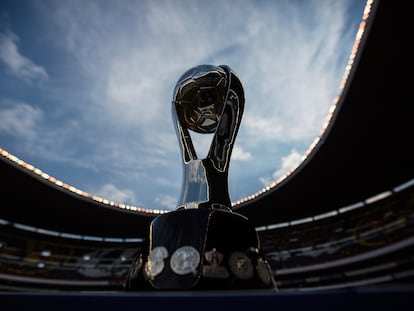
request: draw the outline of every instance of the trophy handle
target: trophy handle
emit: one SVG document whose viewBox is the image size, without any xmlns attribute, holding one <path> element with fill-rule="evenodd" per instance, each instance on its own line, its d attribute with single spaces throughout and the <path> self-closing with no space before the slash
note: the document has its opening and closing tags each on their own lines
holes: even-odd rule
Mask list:
<svg viewBox="0 0 414 311">
<path fill-rule="evenodd" d="M 239 127 L 240 125 L 244 109 L 244 92 L 240 80 L 236 75 L 228 66 L 222 65 L 221 67 L 226 71 L 228 78 L 228 89 L 224 107 L 211 143 L 208 155 L 208 157 L 212 162 L 217 171 L 224 172 L 228 170 L 231 154 Z"/>
<path fill-rule="evenodd" d="M 187 128 L 182 126 L 178 118 L 176 107 L 176 103 L 174 101 L 172 104 L 172 116 L 175 130 L 180 143 L 180 150 L 182 157 L 184 163 L 187 164 L 192 161 L 197 159 L 197 155 L 193 145 L 191 137 L 189 132 Z"/>
</svg>

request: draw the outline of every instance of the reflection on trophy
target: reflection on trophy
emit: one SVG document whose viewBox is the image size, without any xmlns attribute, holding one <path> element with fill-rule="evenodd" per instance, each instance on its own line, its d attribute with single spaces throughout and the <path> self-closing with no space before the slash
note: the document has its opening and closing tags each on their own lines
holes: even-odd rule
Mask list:
<svg viewBox="0 0 414 311">
<path fill-rule="evenodd" d="M 183 162 L 183 176 L 182 187 L 176 210 L 156 217 L 151 223 L 146 243 L 132 265 L 125 282 L 125 288 L 129 290 L 152 289 L 168 290 L 185 289 L 256 289 L 263 288 L 276 289 L 273 275 L 261 249 L 258 235 L 246 217 L 232 211 L 228 187 L 228 173 L 231 154 L 242 117 L 245 99 L 242 85 L 236 74 L 227 66 L 200 65 L 185 72 L 179 79 L 175 87 L 172 105 L 172 114 Z M 211 144 L 206 158 L 198 159 L 189 131 L 204 134 L 212 134 Z"/>
</svg>

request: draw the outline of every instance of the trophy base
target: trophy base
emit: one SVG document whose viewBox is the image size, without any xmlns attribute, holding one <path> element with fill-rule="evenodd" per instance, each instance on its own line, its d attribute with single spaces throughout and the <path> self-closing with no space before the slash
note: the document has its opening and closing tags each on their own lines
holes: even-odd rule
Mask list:
<svg viewBox="0 0 414 311">
<path fill-rule="evenodd" d="M 199 290 L 276 289 L 273 275 L 260 247 L 260 243 L 257 233 L 244 216 L 224 209 L 182 209 L 159 216 L 152 221 L 148 238 L 140 253 L 132 264 L 124 285 L 125 290 Z"/>
</svg>

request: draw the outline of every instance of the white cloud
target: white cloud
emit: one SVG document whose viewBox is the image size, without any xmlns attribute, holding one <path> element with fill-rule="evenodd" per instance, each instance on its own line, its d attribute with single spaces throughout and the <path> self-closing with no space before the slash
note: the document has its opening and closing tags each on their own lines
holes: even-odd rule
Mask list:
<svg viewBox="0 0 414 311">
<path fill-rule="evenodd" d="M 338 55 L 342 54 L 346 41 L 342 31 L 345 14 L 341 7 L 346 5 L 344 1 L 332 2 L 272 2 L 238 1 L 236 6 L 233 2 L 211 1 L 207 7 L 203 1 L 74 1 L 42 2 L 44 16 L 51 19 L 49 38 L 78 61 L 81 71 L 78 75 L 89 79 L 82 90 L 77 91 L 91 96 L 77 101 L 87 112 L 82 111 L 78 129 L 71 135 L 79 135 L 86 128 L 95 135 L 81 140 L 93 142 L 87 148 L 87 154 L 78 154 L 85 161 L 119 176 L 134 176 L 136 180 L 169 180 L 162 175 L 181 176 L 178 144 L 172 124 L 170 111 L 173 88 L 180 75 L 191 66 L 205 63 L 230 65 L 239 75 L 245 88 L 246 102 L 243 120 L 231 160 L 251 160 L 266 162 L 267 158 L 258 151 L 263 144 L 299 142 L 304 145 L 318 134 L 332 101 L 339 90 L 339 84 L 344 68 L 338 65 Z M 203 139 L 196 150 L 208 151 L 210 141 Z M 25 58 L 17 51 L 17 39 L 10 39 L 16 55 L 20 55 L 20 64 Z M 65 154 L 63 142 L 56 154 Z M 89 115 L 90 111 L 99 111 L 94 115 Z M 167 204 L 160 197 L 157 202 Z M 348 40 L 350 52 L 352 42 Z"/>
<path fill-rule="evenodd" d="M 247 161 L 252 159 L 252 155 L 250 152 L 243 150 L 243 148 L 237 145 L 235 145 L 232 152 L 231 159 L 237 161 L 237 160 L 242 161 Z"/>
<path fill-rule="evenodd" d="M 242 139 L 255 143 L 274 141 L 307 140 L 311 141 L 321 128 L 323 120 L 334 98 L 340 91 L 339 87 L 345 64 L 338 66 L 338 62 L 343 54 L 344 48 L 351 52 L 351 40 L 348 48 L 344 44 L 346 40 L 342 29 L 346 28 L 344 9 L 345 3 L 339 2 L 329 2 L 316 7 L 313 2 L 301 2 L 306 8 L 298 7 L 295 2 L 288 6 L 283 6 L 283 10 L 269 14 L 253 14 L 246 16 L 246 23 L 250 25 L 251 33 L 258 35 L 249 37 L 245 52 L 248 56 L 240 64 L 240 77 L 249 88 L 245 88 L 246 94 L 245 125 Z M 308 25 L 314 20 L 319 22 L 313 22 L 312 28 Z"/>
<path fill-rule="evenodd" d="M 266 118 L 252 115 L 246 115 L 243 121 L 243 125 L 247 130 L 250 143 L 256 142 L 260 142 L 264 140 L 283 140 L 285 133 L 283 130 L 283 121 L 276 116 Z"/>
<path fill-rule="evenodd" d="M 319 130 L 330 105 L 339 88 L 339 79 L 344 69 L 328 65 L 335 62 L 338 53 L 337 45 L 343 38 L 340 30 L 345 22 L 338 3 L 332 4 L 328 2 L 317 7 L 311 3 L 304 9 L 299 4 L 281 5 L 283 11 L 269 4 L 261 5 L 247 1 L 238 2 L 238 6 L 224 2 L 211 2 L 211 6 L 200 5 L 199 1 L 183 2 L 144 2 L 126 1 L 112 3 L 73 1 L 59 4 L 55 9 L 56 22 L 64 29 L 63 35 L 68 48 L 90 74 L 94 83 L 91 91 L 101 109 L 102 117 L 124 125 L 132 125 L 144 135 L 151 134 L 155 128 L 158 133 L 170 131 L 170 104 L 174 84 L 183 71 L 196 64 L 207 62 L 228 63 L 239 73 L 246 90 L 245 131 L 240 133 L 238 140 L 255 141 L 311 139 Z M 309 30 L 309 18 L 317 20 L 313 29 Z"/>
<path fill-rule="evenodd" d="M 32 82 L 36 80 L 42 80 L 48 78 L 48 75 L 46 71 L 43 67 L 36 64 L 31 60 L 23 55 L 19 52 L 17 44 L 19 40 L 17 36 L 11 31 L 4 32 L 0 32 L 0 59 L 8 68 L 12 73 L 21 79 L 27 82 Z"/>
<path fill-rule="evenodd" d="M 43 117 L 43 111 L 26 103 L 7 100 L 0 100 L 0 132 L 27 139 L 28 138 L 34 138 L 37 128 L 38 124 L 42 121 Z"/>
<path fill-rule="evenodd" d="M 120 189 L 115 186 L 116 185 L 110 184 L 106 184 L 96 190 L 97 191 L 93 194 L 118 203 L 121 203 L 136 204 L 136 201 L 134 191 L 129 189 Z"/>
<path fill-rule="evenodd" d="M 168 195 L 162 195 L 164 196 L 160 196 L 156 197 L 155 201 L 163 207 L 167 209 L 168 210 L 175 210 L 177 207 L 177 197 L 175 197 Z"/>
<path fill-rule="evenodd" d="M 302 155 L 295 150 L 294 149 L 286 156 L 281 158 L 281 163 L 279 168 L 273 173 L 271 177 L 261 177 L 260 179 L 261 183 L 265 186 L 275 181 L 281 177 L 292 172 L 292 170 L 296 168 L 302 161 Z"/>
</svg>

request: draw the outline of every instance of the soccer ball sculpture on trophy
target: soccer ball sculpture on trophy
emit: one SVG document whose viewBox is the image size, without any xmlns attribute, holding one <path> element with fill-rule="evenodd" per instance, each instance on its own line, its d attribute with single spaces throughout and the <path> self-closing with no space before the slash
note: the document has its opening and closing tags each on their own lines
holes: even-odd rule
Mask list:
<svg viewBox="0 0 414 311">
<path fill-rule="evenodd" d="M 237 75 L 227 66 L 200 65 L 186 71 L 177 82 L 172 103 L 172 114 L 183 162 L 183 177 L 181 193 L 176 210 L 156 217 L 151 223 L 145 243 L 131 266 L 123 287 L 128 290 L 155 289 L 161 290 L 218 289 L 245 289 L 276 288 L 271 270 L 262 252 L 259 239 L 255 228 L 251 226 L 247 218 L 233 211 L 228 189 L 228 172 L 231 154 L 242 117 L 245 99 L 242 85 Z M 190 134 L 190 130 L 202 134 L 212 134 L 212 141 L 206 158 L 198 159 Z"/>
</svg>

